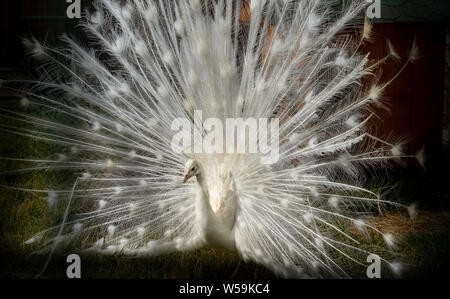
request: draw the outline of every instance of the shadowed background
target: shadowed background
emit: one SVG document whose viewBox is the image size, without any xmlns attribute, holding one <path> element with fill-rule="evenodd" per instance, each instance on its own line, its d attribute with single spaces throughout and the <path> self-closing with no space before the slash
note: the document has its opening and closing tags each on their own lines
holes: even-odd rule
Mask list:
<svg viewBox="0 0 450 299">
<path fill-rule="evenodd" d="M 448 147 L 450 122 L 449 115 L 449 40 L 450 3 L 446 1 L 426 0 L 418 1 L 382 0 L 381 19 L 374 19 L 374 41 L 365 45 L 364 50 L 372 61 L 385 57 L 387 50 L 386 41 L 390 40 L 401 57 L 406 58 L 415 38 L 419 46 L 421 58 L 417 63 L 408 66 L 387 90 L 385 94 L 389 111 L 382 109 L 376 112 L 379 117 L 370 124 L 379 137 L 398 136 L 405 139 L 403 151 L 414 156 L 420 149 L 425 148 L 426 160 L 426 170 L 422 169 L 414 159 L 407 159 L 405 168 L 390 170 L 389 177 L 382 171 L 369 182 L 371 189 L 386 193 L 378 187 L 389 182 L 391 192 L 386 195 L 391 200 L 406 203 L 418 202 L 421 210 L 416 221 L 412 222 L 405 215 L 390 211 L 372 220 L 375 224 L 394 231 L 401 237 L 400 252 L 408 256 L 406 264 L 412 268 L 407 277 L 428 277 L 448 274 L 450 239 L 448 231 L 450 222 L 449 203 Z M 222 250 L 203 249 L 192 253 L 179 254 L 142 260 L 116 257 L 86 257 L 83 261 L 83 277 L 110 278 L 228 278 L 232 277 L 259 278 L 273 276 L 267 270 L 255 265 L 239 263 L 240 259 L 235 253 Z M 49 44 L 58 43 L 58 36 L 64 32 L 83 38 L 77 19 L 69 19 L 66 15 L 67 1 L 3 0 L 1 6 L 0 79 L 11 80 L 22 80 L 35 78 L 35 63 L 24 58 L 26 53 L 20 42 L 21 37 L 32 35 Z M 0 194 L 0 260 L 2 264 L 0 278 L 25 278 L 34 277 L 45 263 L 46 257 L 29 255 L 33 248 L 25 248 L 22 243 L 35 233 L 57 221 L 49 215 L 45 200 L 39 195 L 2 188 Z M 0 157 L 22 157 L 37 156 L 51 151 L 52 147 L 35 141 L 0 132 Z M 12 185 L 24 187 L 43 188 L 49 183 L 65 177 L 44 177 L 36 172 L 17 177 L 0 176 L 0 185 Z M 63 256 L 52 259 L 49 267 L 42 277 L 64 278 L 66 264 Z M 0 89 L 0 107 L 17 109 L 19 97 L 6 89 Z M 382 80 L 393 77 L 402 64 L 389 63 L 383 66 Z M 0 169 L 12 169 L 21 167 L 20 163 L 0 161 Z M 249 15 L 244 8 L 241 17 L 243 25 L 248 20 Z M 364 268 L 353 271 L 356 277 L 364 277 Z M 92 1 L 83 0 L 82 9 L 90 7 Z"/>
</svg>

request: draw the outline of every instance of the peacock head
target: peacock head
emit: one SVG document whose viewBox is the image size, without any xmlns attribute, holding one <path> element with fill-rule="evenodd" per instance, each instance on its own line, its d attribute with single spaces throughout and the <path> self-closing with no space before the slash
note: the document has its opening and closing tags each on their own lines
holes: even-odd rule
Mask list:
<svg viewBox="0 0 450 299">
<path fill-rule="evenodd" d="M 192 177 L 198 174 L 200 170 L 200 168 L 198 162 L 194 160 L 190 159 L 186 162 L 185 166 L 184 177 L 183 183 L 185 183 Z"/>
</svg>

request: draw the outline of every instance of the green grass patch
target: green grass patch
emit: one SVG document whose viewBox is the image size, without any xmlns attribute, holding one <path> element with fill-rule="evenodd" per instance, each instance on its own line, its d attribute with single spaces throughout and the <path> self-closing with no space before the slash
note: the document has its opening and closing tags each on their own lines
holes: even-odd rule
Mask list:
<svg viewBox="0 0 450 299">
<path fill-rule="evenodd" d="M 250 263 L 242 263 L 237 253 L 223 250 L 205 248 L 194 252 L 170 254 L 165 256 L 145 258 L 118 256 L 86 255 L 82 257 L 82 278 L 203 278 L 214 279 L 245 278 L 274 278 L 273 274 L 263 267 Z M 0 187 L 0 252 L 2 262 L 0 278 L 35 278 L 47 262 L 47 255 L 32 254 L 41 244 L 23 245 L 25 241 L 36 233 L 58 223 L 61 217 L 50 212 L 45 197 L 46 193 L 27 192 L 9 188 Z M 395 252 L 375 251 L 391 259 L 398 259 L 406 265 L 403 277 L 413 278 L 436 277 L 449 274 L 448 267 L 449 263 L 450 241 L 449 227 L 447 221 L 428 230 L 425 224 L 423 229 L 404 233 L 399 241 Z M 386 199 L 406 204 L 416 201 L 423 202 L 422 206 L 426 207 L 430 204 L 425 200 L 433 191 L 423 186 L 434 186 L 427 178 L 424 183 L 423 174 L 416 170 L 410 172 L 406 171 L 394 173 L 392 181 L 396 182 L 386 195 Z M 60 150 L 59 146 L 46 144 L 23 136 L 0 132 L 0 158 L 35 158 L 50 157 Z M 0 185 L 40 190 L 48 190 L 54 186 L 71 185 L 76 175 L 69 172 L 31 171 L 14 175 L 0 175 Z M 67 264 L 65 260 L 68 252 L 54 255 L 40 278 L 65 278 Z M 366 249 L 381 248 L 385 246 L 381 236 L 376 236 L 370 241 L 357 233 L 355 237 L 361 242 L 361 248 Z M 12 171 L 32 166 L 32 164 L 20 161 L 0 160 L 0 171 Z M 343 263 L 345 270 L 356 278 L 365 278 L 366 267 Z M 380 187 L 385 183 L 375 179 L 368 182 L 368 189 L 382 193 L 386 190 Z M 0 119 L 0 123 L 18 126 L 25 126 L 19 122 L 15 123 L 5 119 Z M 388 278 L 393 277 L 388 269 L 383 268 L 383 277 Z M 364 261 L 366 257 L 362 254 L 357 258 Z"/>
</svg>

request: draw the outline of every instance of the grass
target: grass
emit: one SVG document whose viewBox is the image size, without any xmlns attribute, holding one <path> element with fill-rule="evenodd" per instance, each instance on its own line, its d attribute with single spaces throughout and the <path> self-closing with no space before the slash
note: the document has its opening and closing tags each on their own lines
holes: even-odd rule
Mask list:
<svg viewBox="0 0 450 299">
<path fill-rule="evenodd" d="M 273 274 L 264 268 L 254 264 L 240 264 L 240 258 L 236 253 L 224 250 L 205 248 L 194 252 L 172 254 L 165 256 L 146 258 L 136 258 L 112 256 L 90 255 L 82 257 L 82 278 L 195 278 L 228 279 L 232 277 L 237 278 L 274 278 Z M 0 247 L 1 265 L 0 278 L 34 278 L 40 273 L 47 261 L 47 256 L 33 254 L 39 247 L 39 243 L 25 246 L 23 243 L 35 234 L 59 222 L 58 216 L 54 216 L 49 210 L 44 194 L 22 191 L 4 187 L 0 187 Z M 58 147 L 13 134 L 0 131 L 0 158 L 50 157 L 54 152 L 58 152 Z M 18 175 L 0 175 L 0 185 L 40 190 L 48 190 L 50 186 L 59 186 L 67 181 L 73 182 L 74 175 L 70 173 L 57 173 L 32 171 Z M 65 258 L 69 253 L 64 252 L 53 256 L 47 268 L 39 278 L 65 278 L 67 264 Z M 0 159 L 0 171 L 7 171 L 30 167 L 28 163 Z M 0 124 L 24 127 L 22 123 L 0 118 Z"/>
<path fill-rule="evenodd" d="M 419 170 L 407 169 L 391 173 L 391 181 L 397 182 L 387 195 L 390 200 L 407 204 L 413 202 L 418 202 L 421 209 L 415 221 L 411 221 L 406 212 L 390 211 L 369 220 L 381 230 L 394 232 L 398 239 L 396 253 L 390 253 L 392 258 L 399 258 L 406 266 L 403 277 L 412 278 L 420 278 L 448 276 L 450 244 L 450 216 L 447 202 L 438 194 L 449 194 L 445 191 L 435 192 L 436 184 L 429 175 Z M 197 251 L 149 258 L 135 258 L 115 256 L 82 256 L 82 278 L 198 278 L 218 279 L 241 278 L 275 278 L 271 272 L 260 266 L 249 263 L 241 263 L 238 255 L 231 251 L 205 248 Z M 41 271 L 47 260 L 47 256 L 31 254 L 40 245 L 26 246 L 22 243 L 33 235 L 59 221 L 48 210 L 44 195 L 0 187 L 0 247 L 1 265 L 0 278 L 34 278 Z M 57 147 L 12 134 L 0 132 L 0 157 L 46 157 L 57 151 Z M 0 185 L 37 189 L 45 189 L 49 186 L 58 185 L 71 180 L 73 174 L 67 173 L 63 174 L 41 173 L 34 171 L 19 175 L 0 175 Z M 40 278 L 65 278 L 67 264 L 65 260 L 67 253 L 53 256 Z M 0 160 L 0 170 L 12 170 L 26 167 L 28 163 L 15 161 Z M 382 238 L 377 236 L 370 242 L 356 231 L 352 232 L 361 242 L 362 248 L 383 244 Z M 354 278 L 365 278 L 365 267 L 348 266 L 347 270 Z M 379 180 L 374 180 L 368 183 L 372 190 L 379 189 Z M 392 277 L 391 273 L 385 269 L 382 277 Z M 12 124 L 9 120 L 0 119 L 0 123 Z"/>
</svg>

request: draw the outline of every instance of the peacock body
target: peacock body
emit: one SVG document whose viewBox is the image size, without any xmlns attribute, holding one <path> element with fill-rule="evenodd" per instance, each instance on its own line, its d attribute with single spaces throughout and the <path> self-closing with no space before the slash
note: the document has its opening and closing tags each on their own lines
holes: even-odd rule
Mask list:
<svg viewBox="0 0 450 299">
<path fill-rule="evenodd" d="M 360 45 L 370 36 L 367 22 L 359 38 L 349 33 L 347 24 L 365 8 L 366 1 L 352 1 L 339 13 L 332 9 L 332 2 L 323 0 L 293 1 L 262 0 L 242 1 L 237 0 L 207 1 L 194 0 L 170 1 L 133 0 L 124 2 L 102 0 L 96 2 L 96 11 L 86 13 L 86 31 L 93 42 L 86 48 L 66 35 L 61 38 L 67 46 L 59 50 L 50 48 L 33 39 L 25 41 L 35 58 L 45 62 L 37 87 L 24 92 L 28 104 L 65 117 L 59 120 L 14 112 L 4 114 L 35 125 L 35 129 L 13 131 L 65 147 L 64 152 L 34 162 L 39 163 L 34 169 L 53 171 L 68 169 L 78 173 L 70 188 L 41 190 L 64 215 L 62 223 L 34 236 L 27 243 L 42 241 L 48 251 L 65 245 L 89 252 L 149 256 L 196 249 L 205 246 L 216 246 L 236 250 L 245 261 L 250 260 L 265 266 L 282 276 L 295 277 L 327 275 L 346 276 L 336 256 L 364 265 L 366 260 L 355 260 L 353 252 L 366 252 L 345 229 L 350 224 L 360 230 L 383 234 L 388 245 L 392 245 L 392 236 L 361 220 L 364 213 L 389 203 L 370 190 L 360 187 L 366 168 L 402 157 L 401 147 L 374 137 L 367 131 L 367 121 L 372 115 L 373 107 L 382 105 L 382 91 L 390 82 L 379 82 L 376 70 L 381 63 L 398 57 L 390 43 L 388 56 L 380 62 L 370 65 L 368 57 L 359 53 Z M 261 163 L 261 153 L 173 151 L 172 142 L 177 131 L 172 129 L 174 119 L 184 119 L 200 134 L 193 134 L 192 145 L 201 144 L 208 134 L 206 128 L 195 128 L 195 111 L 201 111 L 204 119 L 213 118 L 226 123 L 226 119 L 279 119 L 279 159 L 271 164 Z M 248 5 L 250 18 L 246 24 L 240 20 Z M 252 133 L 238 137 L 245 142 L 252 138 Z M 407 63 L 415 59 L 413 50 Z"/>
</svg>

